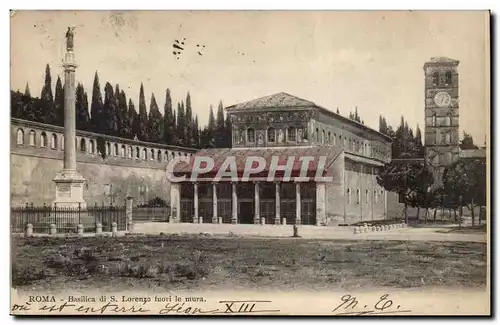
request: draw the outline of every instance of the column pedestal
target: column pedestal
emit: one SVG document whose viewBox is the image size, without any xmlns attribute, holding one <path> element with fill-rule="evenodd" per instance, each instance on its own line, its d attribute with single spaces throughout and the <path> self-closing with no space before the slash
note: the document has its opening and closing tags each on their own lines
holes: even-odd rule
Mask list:
<svg viewBox="0 0 500 325">
<path fill-rule="evenodd" d="M 63 170 L 59 172 L 53 180 L 56 185 L 56 194 L 55 199 L 51 205 L 56 206 L 59 208 L 71 208 L 85 210 L 86 208 L 86 203 L 83 198 L 83 186 L 85 179 L 75 170 L 67 170 L 63 169 Z"/>
</svg>

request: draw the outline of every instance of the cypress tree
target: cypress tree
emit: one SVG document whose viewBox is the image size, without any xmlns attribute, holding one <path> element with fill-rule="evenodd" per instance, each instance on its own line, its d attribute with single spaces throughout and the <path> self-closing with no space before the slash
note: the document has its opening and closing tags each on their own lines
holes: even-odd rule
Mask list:
<svg viewBox="0 0 500 325">
<path fill-rule="evenodd" d="M 75 102 L 76 116 L 76 128 L 79 130 L 89 130 L 89 119 L 88 106 L 87 95 L 84 89 L 82 84 L 78 83 L 76 90 L 76 98 Z M 57 91 L 56 96 L 57 98 Z"/>
<path fill-rule="evenodd" d="M 91 113 L 91 128 L 93 132 L 104 134 L 105 124 L 103 120 L 103 104 L 100 86 L 98 72 L 96 71 L 93 84 L 91 107 L 90 115 Z"/>
<path fill-rule="evenodd" d="M 137 135 L 139 140 L 144 141 L 148 141 L 148 129 L 147 131 L 148 123 L 148 118 L 144 93 L 144 88 L 142 83 L 141 83 L 139 99 L 139 128 L 138 133 Z"/>
<path fill-rule="evenodd" d="M 25 88 L 24 96 L 31 98 L 31 95 L 29 85 L 27 82 Z"/>
<path fill-rule="evenodd" d="M 174 114 L 172 110 L 172 102 L 170 94 L 170 90 L 167 88 L 166 92 L 166 96 L 164 108 L 164 133 L 163 140 L 165 144 L 177 144 L 177 139 L 175 131 L 175 118 Z"/>
<path fill-rule="evenodd" d="M 150 103 L 149 118 L 148 116 L 149 128 L 148 126 L 149 133 L 148 140 L 156 143 L 160 143 L 163 135 L 163 117 L 159 109 L 155 98 L 154 93 L 152 93 Z"/>
<path fill-rule="evenodd" d="M 194 127 L 194 123 L 191 105 L 191 99 L 189 91 L 186 96 L 185 118 L 186 128 L 186 146 L 191 147 L 195 146 L 194 132 L 195 128 Z"/>
<path fill-rule="evenodd" d="M 224 119 L 224 115 L 222 103 L 220 100 L 219 105 L 217 111 L 216 123 L 215 132 L 215 147 L 218 148 L 224 148 L 227 142 L 225 138 L 227 134 L 226 131 L 226 124 Z"/>
<path fill-rule="evenodd" d="M 116 104 L 115 97 L 112 85 L 108 81 L 105 86 L 105 96 L 103 108 L 103 118 L 105 125 L 103 133 L 109 135 L 117 135 L 118 128 L 116 114 Z"/>
<path fill-rule="evenodd" d="M 49 124 L 54 124 L 57 120 L 55 112 L 53 108 L 53 94 L 52 92 L 50 67 L 47 63 L 45 71 L 45 82 L 41 92 L 40 101 L 41 99 L 41 109 L 37 111 L 36 117 L 36 121 Z"/>
<path fill-rule="evenodd" d="M 186 140 L 186 124 L 184 108 L 184 104 L 183 101 L 180 105 L 178 102 L 177 123 L 177 130 L 176 130 L 178 137 L 178 145 L 182 146 L 186 146 L 187 145 Z"/>
<path fill-rule="evenodd" d="M 125 92 L 122 89 L 119 93 L 118 98 L 118 107 L 117 111 L 118 115 L 118 132 L 120 136 L 127 138 L 129 138 L 131 133 L 130 118 L 129 120 L 128 112 L 127 101 Z"/>
<path fill-rule="evenodd" d="M 226 114 L 226 117 L 224 125 L 225 137 L 224 147 L 227 148 L 231 148 L 232 146 L 232 125 L 231 121 L 230 116 L 229 114 Z"/>
<path fill-rule="evenodd" d="M 55 119 L 54 124 L 60 126 L 64 126 L 64 92 L 61 81 L 60 77 L 58 76 L 55 89 L 54 108 L 53 108 Z"/>
<path fill-rule="evenodd" d="M 133 102 L 132 99 L 129 99 L 128 111 L 129 125 L 131 129 L 130 136 L 129 134 L 130 139 L 134 139 L 140 132 L 140 123 L 138 115 Z"/>
</svg>

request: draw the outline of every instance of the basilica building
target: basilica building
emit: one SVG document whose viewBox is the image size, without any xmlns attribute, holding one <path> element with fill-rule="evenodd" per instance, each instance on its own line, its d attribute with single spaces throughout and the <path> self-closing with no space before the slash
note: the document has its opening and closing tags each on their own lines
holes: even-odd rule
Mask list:
<svg viewBox="0 0 500 325">
<path fill-rule="evenodd" d="M 377 170 L 391 160 L 391 139 L 385 135 L 360 123 L 342 116 L 313 102 L 283 92 L 226 107 L 232 122 L 232 148 L 202 150 L 193 155 L 188 162 L 177 163 L 174 168 L 174 175 L 187 177 L 184 181 L 171 184 L 172 222 L 255 224 L 276 224 L 335 225 L 382 219 L 387 216 L 387 193 L 376 181 Z M 215 178 L 227 157 L 234 157 L 238 177 L 244 173 L 246 163 L 250 157 L 262 157 L 266 167 L 261 172 L 250 175 L 248 179 L 229 177 Z M 196 157 L 213 159 L 214 165 L 210 171 L 190 179 Z M 302 157 L 310 157 L 307 175 L 322 175 L 326 181 L 312 177 L 304 182 L 298 162 Z M 276 161 L 279 167 L 271 179 L 268 175 Z"/>
</svg>

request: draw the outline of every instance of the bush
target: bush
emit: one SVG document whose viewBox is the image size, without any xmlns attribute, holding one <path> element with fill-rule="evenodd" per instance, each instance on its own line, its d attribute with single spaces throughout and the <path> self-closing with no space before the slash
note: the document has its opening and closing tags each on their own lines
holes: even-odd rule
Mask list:
<svg viewBox="0 0 500 325">
<path fill-rule="evenodd" d="M 44 267 L 31 263 L 26 266 L 21 266 L 14 262 L 12 265 L 11 273 L 12 277 L 12 285 L 15 286 L 29 285 L 36 281 L 47 278 L 49 276 L 48 273 Z"/>
</svg>

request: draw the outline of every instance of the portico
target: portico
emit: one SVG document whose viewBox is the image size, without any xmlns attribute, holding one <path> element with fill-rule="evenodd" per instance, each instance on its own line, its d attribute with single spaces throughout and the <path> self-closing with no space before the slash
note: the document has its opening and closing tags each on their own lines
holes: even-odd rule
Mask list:
<svg viewBox="0 0 500 325">
<path fill-rule="evenodd" d="M 318 169 L 320 157 L 325 157 L 325 166 L 329 166 L 339 155 L 339 151 L 314 148 L 277 148 L 273 149 L 232 150 L 226 149 L 201 151 L 191 158 L 190 163 L 178 163 L 175 169 L 176 176 L 186 176 L 185 181 L 172 184 L 174 196 L 179 192 L 178 206 L 176 209 L 176 198 L 172 196 L 171 201 L 176 212 L 175 218 L 179 222 L 208 223 L 253 224 L 299 224 L 318 225 L 326 219 L 325 194 L 325 182 L 315 178 Z M 190 178 L 192 169 L 196 158 L 208 153 L 217 163 L 211 171 L 197 176 L 194 180 Z M 267 166 L 260 172 L 249 175 L 248 180 L 242 177 L 247 157 L 264 157 Z M 233 154 L 236 158 L 236 164 L 238 179 L 227 177 L 216 179 L 224 157 L 231 157 Z M 289 163 L 299 161 L 301 157 L 311 157 L 309 168 L 305 174 L 301 175 L 300 165 Z M 273 176 L 269 178 L 272 157 L 281 157 Z M 325 178 L 333 172 L 325 167 L 320 176 Z"/>
</svg>

